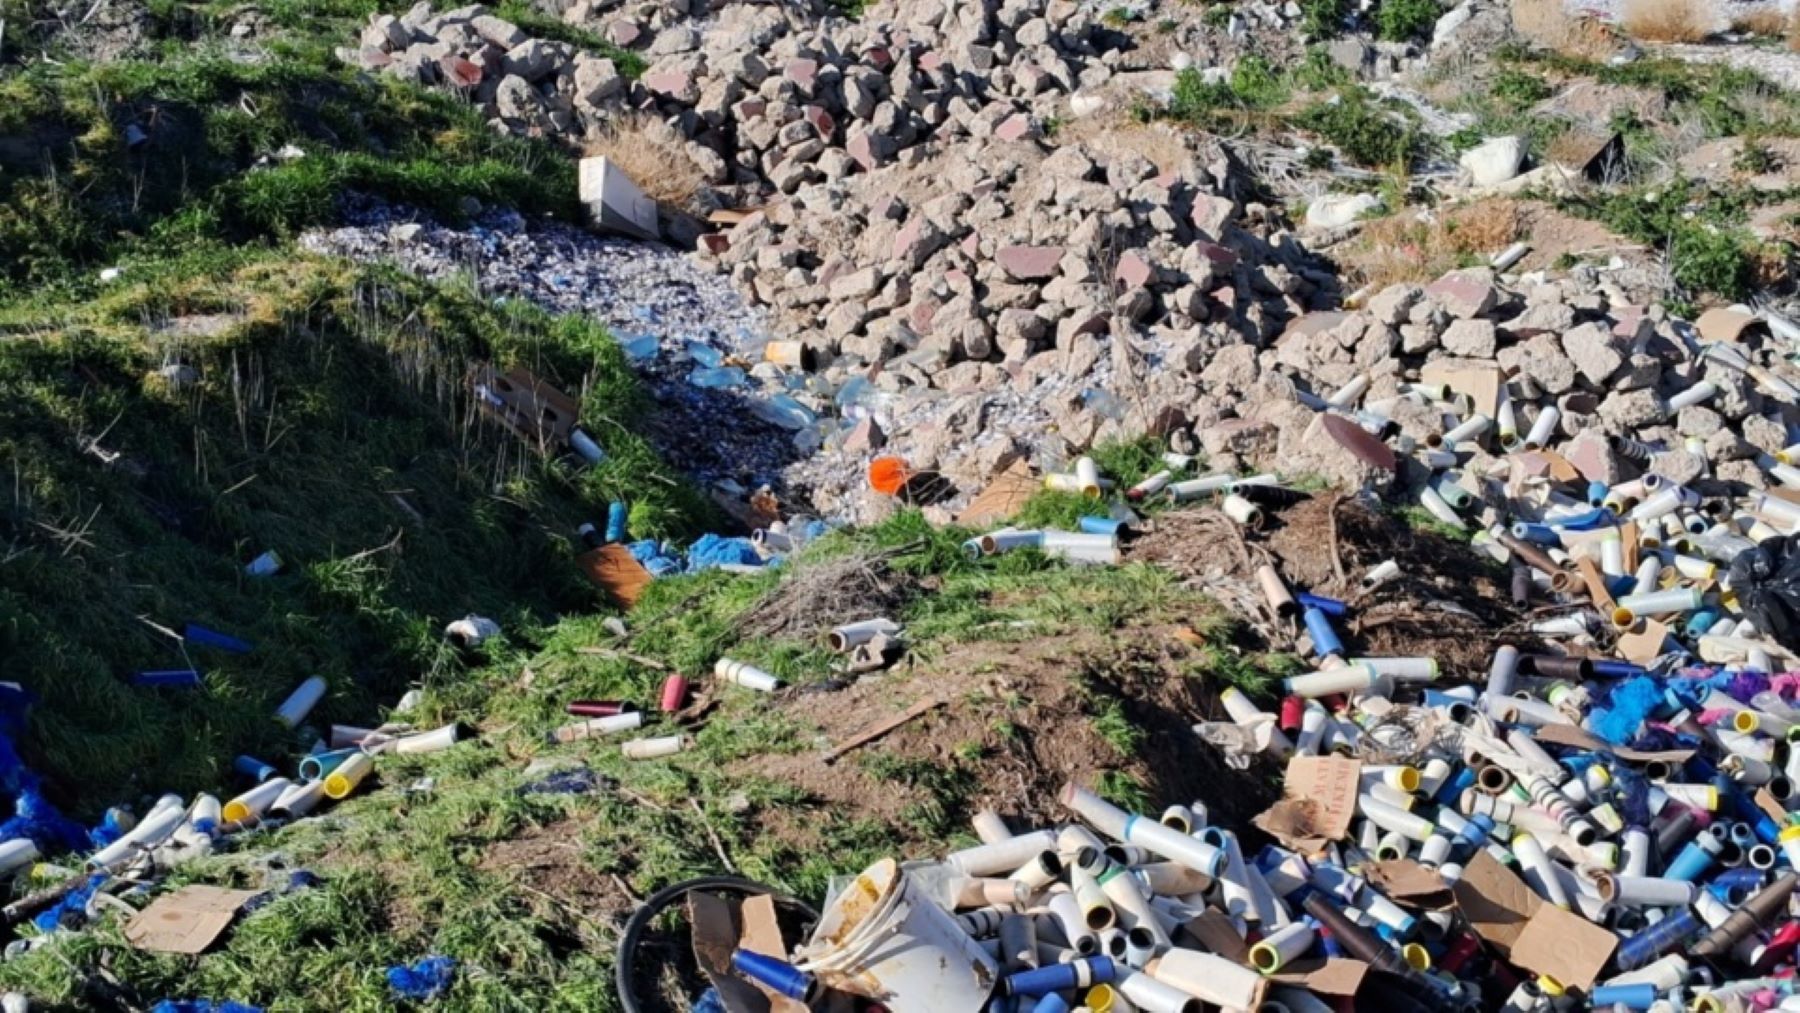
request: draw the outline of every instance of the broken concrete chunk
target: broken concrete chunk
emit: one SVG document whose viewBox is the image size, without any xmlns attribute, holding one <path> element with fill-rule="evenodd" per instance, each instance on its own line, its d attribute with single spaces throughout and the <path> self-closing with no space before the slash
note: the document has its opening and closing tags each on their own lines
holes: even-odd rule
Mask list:
<svg viewBox="0 0 1800 1013">
<path fill-rule="evenodd" d="M 578 170 L 579 194 L 582 202 L 588 207 L 592 223 L 599 228 L 638 238 L 654 240 L 660 238 L 658 207 L 626 174 L 604 156 L 581 159 Z"/>
</svg>

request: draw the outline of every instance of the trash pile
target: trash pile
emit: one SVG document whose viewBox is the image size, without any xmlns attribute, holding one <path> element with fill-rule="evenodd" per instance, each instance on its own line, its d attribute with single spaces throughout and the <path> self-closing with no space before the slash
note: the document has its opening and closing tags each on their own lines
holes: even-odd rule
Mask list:
<svg viewBox="0 0 1800 1013">
<path fill-rule="evenodd" d="M 1464 359 L 1443 373 L 1385 377 L 1386 397 L 1369 397 L 1370 378 L 1354 374 L 1326 397 L 1295 388 L 1322 441 L 1448 527 L 1475 530 L 1474 548 L 1507 568 L 1526 621 L 1499 631 L 1487 673 L 1445 670 L 1436 657 L 1369 657 L 1354 652 L 1358 603 L 1405 576 L 1392 559 L 1359 576 L 1344 599 L 1292 588 L 1270 563 L 1255 574 L 1269 613 L 1312 670 L 1281 680 L 1279 696 L 1259 701 L 1232 687 L 1219 695 L 1225 719 L 1197 724 L 1196 735 L 1238 767 L 1285 762 L 1284 798 L 1253 821 L 1273 842 L 1248 853 L 1233 828 L 1209 824 L 1205 801 L 1179 801 L 1159 814 L 1130 813 L 1071 782 L 1060 797 L 1068 822 L 1015 831 L 990 811 L 975 817 L 979 845 L 931 862 L 882 861 L 835 888 L 806 940 L 771 952 L 738 946 L 733 974 L 768 992 L 825 1009 L 833 992 L 874 1000 L 890 1011 L 973 1009 L 1323 1009 L 1351 1001 L 1403 1009 L 1769 1009 L 1791 994 L 1800 926 L 1790 911 L 1800 871 L 1800 760 L 1789 744 L 1800 725 L 1800 625 L 1800 451 L 1744 452 L 1725 477 L 1707 439 L 1753 417 L 1784 426 L 1796 399 L 1787 355 L 1798 332 L 1781 317 L 1730 311 L 1665 331 L 1644 320 L 1563 331 L 1586 384 L 1610 383 L 1639 357 L 1644 377 L 1585 402 L 1546 394 L 1542 357 L 1514 374 Z M 1180 458 L 1102 510 L 1108 486 L 1089 458 L 1043 482 L 1090 496 L 1108 524 L 1137 504 L 1208 497 L 1251 538 L 1297 496 L 1271 476 L 1179 475 Z M 1001 529 L 968 542 L 975 556 L 1026 546 L 1079 559 L 1081 534 Z M 1479 319 L 1494 292 L 1454 280 L 1437 293 Z M 1090 534 L 1099 558 L 1117 558 L 1117 530 Z M 1615 397 L 1643 403 L 1622 433 Z M 1566 407 L 1607 428 L 1566 427 Z M 1589 361 L 1616 342 L 1617 362 Z M 1681 342 L 1650 353 L 1656 335 Z"/>
<path fill-rule="evenodd" d="M 203 953 L 240 912 L 252 911 L 272 897 L 317 883 L 308 871 L 286 872 L 266 891 L 225 890 L 203 885 L 184 886 L 139 909 L 122 898 L 143 896 L 167 874 L 220 848 L 233 835 L 302 819 L 325 802 L 346 799 L 368 781 L 381 754 L 422 754 L 450 748 L 460 737 L 455 724 L 424 732 L 402 721 L 369 728 L 334 725 L 298 761 L 292 778 L 256 757 L 238 756 L 232 767 L 246 788 L 226 801 L 204 793 L 189 802 L 174 794 L 163 795 L 140 816 L 122 808 L 109 809 L 99 827 L 85 833 L 40 796 L 36 777 L 20 763 L 9 742 L 24 714 L 25 695 L 14 685 L 4 693 L 9 726 L 0 732 L 0 766 L 16 814 L 0 829 L 0 875 L 30 874 L 51 884 L 25 893 L 0 909 L 0 919 L 14 927 L 29 920 L 38 932 L 7 945 L 8 959 L 29 952 L 116 910 L 126 915 L 123 933 L 129 944 L 152 952 Z M 324 678 L 311 677 L 294 690 L 273 713 L 274 720 L 300 737 L 316 734 L 301 725 L 329 688 Z M 253 646 L 220 632 L 189 623 L 178 636 L 184 649 L 219 648 L 243 654 Z M 199 681 L 197 669 L 139 673 L 132 682 L 147 687 L 187 687 Z M 253 1010 L 247 1006 L 168 1000 L 156 1008 L 170 1010 Z M 41 859 L 67 852 L 86 855 L 74 868 L 39 863 Z M 452 624 L 446 635 L 457 640 L 464 626 L 473 630 L 492 621 L 473 616 Z M 399 717 L 416 705 L 420 695 L 415 691 L 402 698 L 393 713 Z M 7 1010 L 28 1008 L 25 997 L 8 993 Z"/>
</svg>

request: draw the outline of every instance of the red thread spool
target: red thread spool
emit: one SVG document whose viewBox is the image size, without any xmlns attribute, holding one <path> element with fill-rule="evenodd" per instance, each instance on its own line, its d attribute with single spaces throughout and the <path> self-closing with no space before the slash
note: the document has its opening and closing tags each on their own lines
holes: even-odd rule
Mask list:
<svg viewBox="0 0 1800 1013">
<path fill-rule="evenodd" d="M 1280 708 L 1279 721 L 1281 729 L 1285 732 L 1292 733 L 1298 732 L 1302 727 L 1305 703 L 1304 699 L 1296 696 L 1289 696 L 1282 700 Z"/>
<path fill-rule="evenodd" d="M 678 711 L 683 707 L 688 693 L 689 685 L 685 677 L 679 674 L 671 674 L 665 681 L 662 688 L 660 703 L 661 710 L 666 713 L 672 713 Z"/>
</svg>

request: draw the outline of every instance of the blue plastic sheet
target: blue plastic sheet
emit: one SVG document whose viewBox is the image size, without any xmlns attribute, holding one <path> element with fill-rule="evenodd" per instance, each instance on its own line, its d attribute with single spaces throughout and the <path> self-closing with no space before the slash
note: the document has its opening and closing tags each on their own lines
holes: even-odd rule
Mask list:
<svg viewBox="0 0 1800 1013">
<path fill-rule="evenodd" d="M 33 700 L 28 693 L 0 687 L 0 790 L 13 797 L 12 816 L 0 824 L 0 841 L 29 837 L 43 854 L 86 848 L 89 836 L 79 825 L 66 818 L 41 795 L 39 777 L 25 766 L 14 746 L 12 737 L 23 729 L 25 710 Z"/>
<path fill-rule="evenodd" d="M 264 1008 L 230 1001 L 218 1002 L 203 999 L 195 1000 L 177 1000 L 165 999 L 152 1008 L 151 1013 L 262 1013 Z"/>
<path fill-rule="evenodd" d="M 450 987 L 455 977 L 457 962 L 448 956 L 436 955 L 423 958 L 412 965 L 397 965 L 387 969 L 386 974 L 390 987 L 398 998 L 423 1001 L 435 998 Z"/>
<path fill-rule="evenodd" d="M 81 886 L 69 892 L 58 903 L 34 917 L 33 924 L 41 931 L 50 932 L 65 924 L 65 917 L 77 922 L 84 921 L 86 908 L 94 892 L 109 877 L 102 872 L 92 876 Z"/>
<path fill-rule="evenodd" d="M 127 829 L 120 822 L 121 811 L 108 808 L 99 824 L 87 832 L 88 842 L 92 848 L 97 850 L 109 846 L 127 833 Z"/>
<path fill-rule="evenodd" d="M 752 542 L 746 538 L 728 538 L 709 533 L 703 535 L 690 546 L 687 556 L 686 573 L 695 573 L 725 565 L 740 565 L 761 566 L 763 561 L 756 551 Z"/>
</svg>

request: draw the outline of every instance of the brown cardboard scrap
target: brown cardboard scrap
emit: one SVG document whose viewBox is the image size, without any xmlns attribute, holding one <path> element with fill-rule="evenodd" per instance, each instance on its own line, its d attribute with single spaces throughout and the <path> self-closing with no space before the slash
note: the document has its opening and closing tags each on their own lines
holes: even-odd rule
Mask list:
<svg viewBox="0 0 1800 1013">
<path fill-rule="evenodd" d="M 1592 987 L 1597 977 L 1610 959 L 1618 943 L 1618 936 L 1578 915 L 1549 904 L 1542 904 L 1527 922 L 1511 946 L 1511 961 L 1520 967 L 1551 978 L 1564 985 L 1585 991 Z"/>
<path fill-rule="evenodd" d="M 1203 949 L 1241 964 L 1248 964 L 1250 960 L 1248 944 L 1238 934 L 1229 917 L 1215 908 L 1209 908 L 1183 925 L 1184 931 L 1200 944 Z"/>
<path fill-rule="evenodd" d="M 739 939 L 738 910 L 734 902 L 713 894 L 697 891 L 688 894 L 687 898 L 692 949 L 697 963 L 715 988 L 725 1008 L 731 1013 L 770 1013 L 770 1003 L 763 992 L 736 975 L 731 966 L 731 955 Z"/>
<path fill-rule="evenodd" d="M 1610 617 L 1617 605 L 1606 586 L 1605 578 L 1593 559 L 1585 556 L 1578 560 L 1577 568 L 1589 594 L 1591 602 L 1602 615 Z"/>
<path fill-rule="evenodd" d="M 1465 360 L 1438 360 L 1421 367 L 1420 379 L 1424 384 L 1445 384 L 1454 391 L 1468 395 L 1473 403 L 1474 411 L 1490 418 L 1497 418 L 1499 397 L 1502 381 L 1502 371 L 1497 363 Z"/>
<path fill-rule="evenodd" d="M 158 898 L 131 918 L 124 930 L 125 937 L 134 947 L 149 951 L 195 955 L 202 953 L 225 931 L 243 905 L 258 892 L 194 884 L 186 886 Z"/>
<path fill-rule="evenodd" d="M 1669 631 L 1665 624 L 1651 619 L 1643 619 L 1634 624 L 1630 630 L 1618 638 L 1617 651 L 1628 660 L 1636 664 L 1648 666 L 1660 656 Z"/>
<path fill-rule="evenodd" d="M 1364 961 L 1345 958 L 1312 959 L 1291 962 L 1277 973 L 1269 976 L 1271 981 L 1281 984 L 1298 986 L 1323 995 L 1354 997 L 1360 988 L 1369 967 Z"/>
<path fill-rule="evenodd" d="M 1405 905 L 1435 910 L 1447 908 L 1453 903 L 1450 885 L 1435 870 L 1408 859 L 1401 859 L 1373 863 L 1364 870 L 1369 883 L 1392 900 Z"/>
<path fill-rule="evenodd" d="M 1607 752 L 1629 762 L 1646 762 L 1661 761 L 1678 764 L 1692 757 L 1694 750 L 1686 749 L 1651 751 L 1643 751 L 1612 745 L 1573 725 L 1544 725 L 1534 731 L 1534 737 L 1540 741 L 1593 751 Z"/>
<path fill-rule="evenodd" d="M 773 897 L 769 895 L 760 895 L 745 899 L 740 908 L 743 924 L 739 947 L 753 952 L 787 961 L 789 956 L 782 935 Z"/>
<path fill-rule="evenodd" d="M 1360 787 L 1361 761 L 1339 756 L 1294 756 L 1288 764 L 1284 792 L 1285 798 L 1311 800 L 1320 805 L 1320 829 L 1335 841 L 1346 836 L 1355 813 Z"/>
<path fill-rule="evenodd" d="M 782 934 L 773 896 L 759 895 L 744 900 L 740 908 L 742 930 L 738 943 L 739 948 L 784 960 L 789 958 Z M 803 1003 L 753 982 L 768 997 L 771 1010 L 781 1013 L 806 1013 L 808 1007 Z"/>
<path fill-rule="evenodd" d="M 574 399 L 522 367 L 514 367 L 502 372 L 490 364 L 480 364 L 473 370 L 470 383 L 492 395 L 476 399 L 479 405 L 524 439 L 536 443 L 541 451 L 546 452 L 559 448 L 566 442 L 579 417 L 580 405 Z"/>
<path fill-rule="evenodd" d="M 1456 903 L 1477 933 L 1505 954 L 1509 954 L 1528 921 L 1543 904 L 1541 898 L 1521 879 L 1489 855 L 1480 849 L 1467 864 L 1463 875 L 1452 887 Z"/>
<path fill-rule="evenodd" d="M 1030 475 L 1028 465 L 1021 458 L 1007 469 L 994 477 L 988 484 L 954 520 L 960 526 L 979 528 L 1005 521 L 1016 515 L 1026 502 L 1040 490 L 1040 483 Z"/>
<path fill-rule="evenodd" d="M 626 609 L 634 607 L 653 578 L 624 545 L 610 544 L 581 554 L 577 560 L 585 575 L 617 604 Z"/>
</svg>

